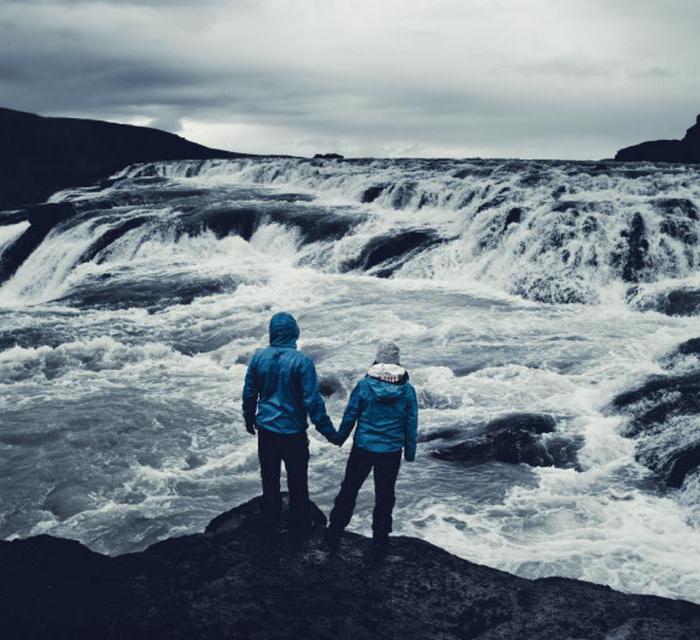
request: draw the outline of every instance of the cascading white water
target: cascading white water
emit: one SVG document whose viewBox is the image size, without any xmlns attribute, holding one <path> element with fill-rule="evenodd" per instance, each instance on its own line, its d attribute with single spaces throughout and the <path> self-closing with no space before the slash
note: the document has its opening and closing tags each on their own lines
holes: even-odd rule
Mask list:
<svg viewBox="0 0 700 640">
<path fill-rule="evenodd" d="M 690 277 L 700 264 L 700 170 L 691 168 L 617 165 L 602 168 L 594 163 L 463 161 L 380 161 L 324 162 L 287 159 L 263 160 L 210 161 L 152 164 L 130 167 L 120 175 L 127 179 L 157 176 L 179 179 L 195 178 L 209 184 L 262 184 L 309 192 L 326 204 L 360 207 L 373 214 L 353 235 L 335 244 L 326 268 L 337 269 L 342 259 L 359 250 L 358 236 L 372 237 L 404 229 L 436 227 L 444 240 L 405 263 L 396 275 L 447 281 L 479 279 L 532 299 L 555 302 L 595 302 L 613 295 L 619 298 L 627 282 L 651 282 Z M 635 261 L 635 243 L 644 243 L 643 257 Z"/>
<path fill-rule="evenodd" d="M 465 557 L 528 576 L 563 575 L 595 581 L 627 590 L 700 600 L 697 473 L 678 489 L 668 489 L 635 459 L 637 441 L 622 436 L 628 417 L 609 408 L 615 395 L 665 371 L 661 362 L 680 342 L 698 336 L 697 317 L 643 313 L 623 302 L 629 287 L 639 287 L 638 298 L 678 283 L 691 290 L 698 277 L 698 168 L 561 162 L 370 160 L 342 162 L 275 158 L 161 163 L 128 167 L 103 188 L 60 192 L 51 200 L 75 207 L 19 264 L 0 263 L 6 278 L 0 289 L 0 452 L 14 481 L 0 490 L 0 536 L 9 538 L 46 532 L 73 537 L 108 553 L 131 551 L 170 536 L 200 530 L 214 515 L 259 493 L 254 440 L 244 432 L 240 414 L 240 389 L 249 357 L 265 340 L 267 318 L 279 308 L 296 313 L 302 327 L 301 346 L 315 358 L 320 375 L 340 390 L 326 401 L 337 422 L 351 387 L 369 364 L 378 338 L 397 339 L 420 397 L 422 442 L 417 463 L 402 467 L 397 494 L 396 531 L 425 538 Z M 577 444 L 577 467 L 537 468 L 485 460 L 471 467 L 432 458 L 432 451 L 473 435 L 488 419 L 515 410 L 553 415 L 559 436 Z M 324 510 L 332 504 L 347 453 L 326 446 L 312 432 L 310 474 L 313 497 Z M 27 222 L 0 227 L 0 253 L 27 231 Z M 368 532 L 372 501 L 363 492 L 352 527 Z M 648 441 L 663 452 L 678 442 Z"/>
</svg>

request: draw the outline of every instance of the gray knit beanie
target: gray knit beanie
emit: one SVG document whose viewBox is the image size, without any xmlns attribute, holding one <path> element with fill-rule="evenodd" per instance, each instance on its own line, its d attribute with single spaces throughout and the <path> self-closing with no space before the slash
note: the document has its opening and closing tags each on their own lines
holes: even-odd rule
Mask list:
<svg viewBox="0 0 700 640">
<path fill-rule="evenodd" d="M 388 341 L 381 341 L 378 347 L 375 359 L 376 363 L 389 364 L 400 364 L 400 349 L 395 343 Z"/>
</svg>

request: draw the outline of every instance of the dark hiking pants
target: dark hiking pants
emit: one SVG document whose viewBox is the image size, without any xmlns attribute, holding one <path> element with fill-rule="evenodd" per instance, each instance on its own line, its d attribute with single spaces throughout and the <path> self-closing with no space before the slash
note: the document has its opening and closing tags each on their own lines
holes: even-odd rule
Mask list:
<svg viewBox="0 0 700 640">
<path fill-rule="evenodd" d="M 284 462 L 287 475 L 287 483 L 289 495 L 289 531 L 301 535 L 308 530 L 310 522 L 308 483 L 307 475 L 309 456 L 308 438 L 305 432 L 291 435 L 278 434 L 262 428 L 258 428 L 258 453 L 260 464 L 263 493 L 263 505 L 262 514 L 264 525 L 273 530 L 279 523 L 282 507 L 280 488 L 281 462 Z"/>
<path fill-rule="evenodd" d="M 358 492 L 369 474 L 373 469 L 375 494 L 375 504 L 373 514 L 373 534 L 376 539 L 386 538 L 392 530 L 392 513 L 395 502 L 395 485 L 401 461 L 401 451 L 386 453 L 376 453 L 353 446 L 347 462 L 345 476 L 330 516 L 330 529 L 339 535 L 350 522 L 355 507 Z"/>
</svg>

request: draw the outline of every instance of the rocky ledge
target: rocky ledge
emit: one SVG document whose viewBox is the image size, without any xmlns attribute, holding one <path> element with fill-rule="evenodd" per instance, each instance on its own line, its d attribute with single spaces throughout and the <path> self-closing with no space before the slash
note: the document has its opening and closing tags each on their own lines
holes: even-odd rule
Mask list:
<svg viewBox="0 0 700 640">
<path fill-rule="evenodd" d="M 272 539 L 262 535 L 258 525 L 259 502 L 259 497 L 214 519 L 203 533 L 166 540 L 141 552 L 112 558 L 93 552 L 78 542 L 46 536 L 0 543 L 0 590 L 2 638 L 150 638 L 333 640 L 390 638 L 413 639 L 513 639 L 690 640 L 700 638 L 700 606 L 688 602 L 620 593 L 606 587 L 564 578 L 529 580 L 465 561 L 421 540 L 405 537 L 392 538 L 388 555 L 381 560 L 371 559 L 369 539 L 349 532 L 336 556 L 328 553 L 320 540 L 325 517 L 315 508 L 313 532 L 302 549 L 291 548 L 284 533 Z"/>
</svg>

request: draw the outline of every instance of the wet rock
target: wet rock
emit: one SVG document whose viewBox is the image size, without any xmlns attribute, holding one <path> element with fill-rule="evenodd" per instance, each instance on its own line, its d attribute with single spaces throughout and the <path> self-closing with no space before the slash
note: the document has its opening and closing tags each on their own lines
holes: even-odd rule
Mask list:
<svg viewBox="0 0 700 640">
<path fill-rule="evenodd" d="M 378 271 L 376 275 L 383 277 L 388 277 L 409 257 L 444 241 L 433 229 L 415 229 L 392 234 L 386 234 L 373 237 L 365 246 L 357 257 L 346 261 L 341 265 L 340 270 L 344 272 L 358 269 L 369 270 L 381 264 L 392 262 L 393 264 Z"/>
<path fill-rule="evenodd" d="M 132 280 L 104 273 L 97 279 L 89 279 L 56 300 L 72 306 L 112 309 L 121 309 L 142 307 L 153 313 L 170 306 L 180 304 L 184 305 L 189 304 L 196 298 L 213 295 L 218 293 L 235 291 L 241 281 L 233 276 L 224 275 L 220 278 L 194 277 L 190 280 L 166 281 L 155 277 Z"/>
<path fill-rule="evenodd" d="M 694 354 L 695 355 L 700 355 L 700 338 L 693 338 L 682 343 L 677 347 L 677 351 L 679 354 L 686 355 Z"/>
<path fill-rule="evenodd" d="M 683 198 L 661 198 L 652 202 L 654 209 L 664 217 L 658 228 L 664 234 L 689 246 L 695 246 L 698 242 L 698 236 L 696 230 L 696 222 L 699 217 L 698 210 L 691 200 Z"/>
<path fill-rule="evenodd" d="M 78 260 L 79 263 L 87 262 L 92 260 L 101 252 L 128 232 L 141 226 L 147 222 L 149 218 L 145 216 L 141 216 L 132 218 L 106 232 L 99 238 L 82 254 Z"/>
<path fill-rule="evenodd" d="M 627 293 L 627 302 L 633 307 L 643 311 L 653 310 L 672 316 L 688 316 L 700 314 L 700 289 L 688 287 L 683 287 L 662 291 L 641 291 L 635 288 L 630 289 Z"/>
<path fill-rule="evenodd" d="M 624 435 L 636 436 L 650 426 L 655 424 L 664 422 L 672 417 L 680 415 L 694 415 L 700 413 L 700 370 L 678 375 L 656 376 L 651 378 L 639 387 L 616 396 L 613 401 L 613 406 L 633 417 Z"/>
<path fill-rule="evenodd" d="M 430 431 L 419 430 L 418 437 L 418 442 L 431 442 L 437 440 L 448 440 L 453 439 L 463 433 L 463 429 L 459 428 L 446 428 L 438 430 Z"/>
<path fill-rule="evenodd" d="M 630 419 L 622 435 L 637 439 L 636 459 L 651 470 L 666 484 L 673 487 L 681 487 L 687 476 L 700 468 L 700 374 L 700 368 L 685 372 L 651 377 L 638 387 L 615 397 L 612 404 L 615 409 L 629 415 Z M 666 368 L 673 368 L 681 357 L 700 353 L 700 339 L 696 338 L 683 343 L 664 358 Z"/>
<path fill-rule="evenodd" d="M 364 203 L 369 203 L 373 202 L 380 197 L 384 190 L 388 185 L 386 184 L 382 184 L 378 185 L 374 185 L 367 188 L 363 193 L 360 200 Z"/>
<path fill-rule="evenodd" d="M 501 432 L 511 429 L 523 430 L 535 434 L 552 433 L 556 428 L 556 420 L 551 416 L 542 414 L 526 413 L 514 413 L 501 416 L 490 421 L 486 426 L 486 432 L 492 433 Z"/>
<path fill-rule="evenodd" d="M 519 207 L 513 207 L 508 213 L 504 222 L 503 231 L 506 231 L 510 225 L 516 223 L 520 223 L 522 218 L 523 209 Z"/>
<path fill-rule="evenodd" d="M 644 220 L 640 213 L 636 212 L 634 215 L 629 228 L 625 233 L 627 240 L 627 254 L 623 263 L 622 276 L 624 281 L 629 282 L 638 282 L 643 278 L 645 270 L 649 267 L 648 257 L 649 243 L 646 234 L 646 229 Z"/>
<path fill-rule="evenodd" d="M 671 487 L 680 488 L 688 475 L 700 468 L 700 433 L 694 442 L 686 443 L 671 443 L 663 447 L 655 447 L 652 439 L 648 443 L 642 442 L 638 448 L 636 458 L 639 462 L 653 471 L 666 484 Z M 699 428 L 696 423 L 695 429 Z"/>
<path fill-rule="evenodd" d="M 463 560 L 421 540 L 405 537 L 392 538 L 386 559 L 372 561 L 369 539 L 352 533 L 345 534 L 339 554 L 331 556 L 320 541 L 324 515 L 314 507 L 314 527 L 303 549 L 290 548 L 286 534 L 273 538 L 263 535 L 259 525 L 260 499 L 255 499 L 214 519 L 204 533 L 165 540 L 142 552 L 110 558 L 90 551 L 80 543 L 47 536 L 0 543 L 0 597 L 3 603 L 3 633 L 5 637 L 90 639 L 143 638 L 207 638 L 341 640 L 402 639 L 484 640 L 586 638 L 633 638 L 637 640 L 683 640 L 700 635 L 700 606 L 687 602 L 615 592 L 608 587 L 562 578 L 530 580 Z"/>
<path fill-rule="evenodd" d="M 319 381 L 319 385 L 321 393 L 324 397 L 330 397 L 334 395 L 341 397 L 346 396 L 344 386 L 338 377 L 332 374 L 321 375 Z"/>
<path fill-rule="evenodd" d="M 340 238 L 350 232 L 363 219 L 356 217 L 344 216 L 324 208 L 301 206 L 282 206 L 217 206 L 203 209 L 197 208 L 180 215 L 174 224 L 178 238 L 183 235 L 195 236 L 206 230 L 213 232 L 218 239 L 231 235 L 237 235 L 249 241 L 255 231 L 263 224 L 271 222 L 296 229 L 305 241 L 309 243 L 321 240 L 328 240 Z"/>
<path fill-rule="evenodd" d="M 555 433 L 556 421 L 551 416 L 545 415 L 523 413 L 503 416 L 489 422 L 482 431 L 465 441 L 453 446 L 435 450 L 430 454 L 438 459 L 466 464 L 476 464 L 494 460 L 515 464 L 524 463 L 534 466 L 549 466 L 570 467 L 576 465 L 576 452 L 582 443 Z"/>
</svg>

